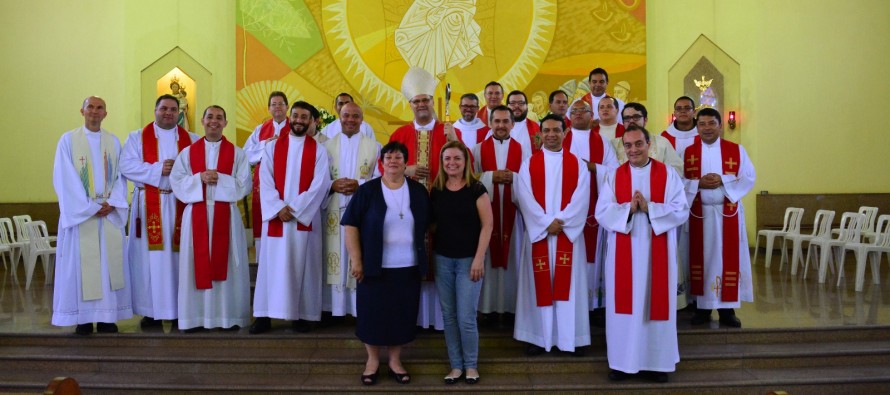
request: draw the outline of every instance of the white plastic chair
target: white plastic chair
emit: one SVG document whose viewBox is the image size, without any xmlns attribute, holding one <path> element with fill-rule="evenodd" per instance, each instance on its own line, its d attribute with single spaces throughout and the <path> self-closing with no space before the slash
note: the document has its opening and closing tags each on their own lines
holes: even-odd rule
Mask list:
<svg viewBox="0 0 890 395">
<path fill-rule="evenodd" d="M 808 248 L 808 255 L 817 248 L 819 248 L 819 283 L 824 283 L 827 275 L 827 271 L 829 264 L 829 259 L 833 262 L 839 262 L 844 251 L 843 247 L 848 243 L 860 242 L 860 223 L 865 220 L 865 215 L 860 213 L 845 212 L 841 217 L 840 226 L 837 238 L 815 238 L 810 241 Z M 843 272 L 839 271 L 838 276 L 843 278 Z M 806 269 L 804 275 L 806 278 Z"/>
<path fill-rule="evenodd" d="M 866 218 L 860 225 L 860 235 L 867 240 L 873 240 L 875 233 L 875 221 L 878 211 L 878 207 L 862 206 L 858 209 L 858 213 L 864 214 Z M 839 229 L 833 229 L 831 234 L 835 235 L 838 234 Z"/>
<path fill-rule="evenodd" d="M 803 241 L 808 243 L 813 239 L 817 237 L 828 238 L 831 232 L 831 226 L 836 213 L 831 210 L 818 210 L 815 216 L 812 234 L 788 234 L 784 236 L 782 245 L 783 251 L 782 260 L 786 259 L 785 248 L 787 243 L 791 242 L 792 246 L 791 263 L 791 274 L 796 276 L 799 263 L 803 262 L 805 268 L 809 265 L 809 254 L 807 254 L 805 262 L 803 256 L 802 249 Z"/>
<path fill-rule="evenodd" d="M 759 241 L 761 236 L 766 237 L 765 267 L 769 269 L 771 259 L 774 241 L 775 237 L 783 237 L 789 234 L 799 234 L 801 220 L 804 209 L 802 208 L 788 207 L 785 212 L 782 230 L 759 230 L 755 242 L 755 248 L 751 259 L 752 265 L 755 261 L 759 246 Z M 783 257 L 784 255 L 784 242 L 783 244 Z M 782 263 L 780 263 L 780 271 L 782 267 Z"/>
<path fill-rule="evenodd" d="M 45 276 L 45 284 L 51 284 L 53 277 L 56 248 L 50 244 L 49 238 L 45 222 L 43 221 L 33 221 L 26 224 L 26 228 L 29 235 L 29 241 L 30 247 L 29 258 L 25 265 L 26 275 L 26 285 L 25 289 L 28 291 L 38 257 L 42 258 Z"/>
<path fill-rule="evenodd" d="M 16 230 L 16 234 L 17 240 L 22 241 L 29 241 L 29 234 L 25 228 L 26 224 L 32 221 L 30 215 L 19 215 L 17 216 L 13 216 L 13 221 L 15 222 Z"/>
<path fill-rule="evenodd" d="M 870 257 L 872 270 L 873 284 L 879 284 L 879 269 L 883 253 L 890 253 L 890 215 L 882 215 L 878 218 L 877 225 L 878 232 L 872 243 L 849 243 L 844 246 L 844 253 L 848 250 L 852 250 L 856 258 L 856 275 L 855 290 L 860 293 L 863 289 L 866 262 Z M 839 262 L 839 270 L 843 270 L 845 254 L 842 253 Z M 838 280 L 838 285 L 840 285 L 840 276 Z"/>
<path fill-rule="evenodd" d="M 13 273 L 14 275 L 19 259 L 24 255 L 26 261 L 29 246 L 27 241 L 21 241 L 16 239 L 12 220 L 9 218 L 0 218 L 0 243 L 10 246 L 10 254 L 12 262 Z"/>
</svg>

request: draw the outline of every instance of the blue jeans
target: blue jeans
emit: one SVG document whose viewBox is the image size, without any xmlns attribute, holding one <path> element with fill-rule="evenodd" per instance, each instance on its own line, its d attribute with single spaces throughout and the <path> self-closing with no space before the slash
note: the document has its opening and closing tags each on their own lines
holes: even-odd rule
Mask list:
<svg viewBox="0 0 890 395">
<path fill-rule="evenodd" d="M 445 339 L 451 366 L 452 369 L 476 369 L 478 361 L 478 333 L 476 315 L 482 280 L 474 282 L 470 280 L 470 269 L 473 258 L 450 258 L 435 254 L 436 272 L 436 282 L 443 314 Z"/>
</svg>

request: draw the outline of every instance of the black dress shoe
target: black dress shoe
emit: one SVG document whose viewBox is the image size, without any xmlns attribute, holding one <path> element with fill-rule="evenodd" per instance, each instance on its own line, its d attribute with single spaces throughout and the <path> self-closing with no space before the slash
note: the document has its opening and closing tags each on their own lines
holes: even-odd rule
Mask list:
<svg viewBox="0 0 890 395">
<path fill-rule="evenodd" d="M 221 329 L 222 331 L 231 332 L 239 331 L 240 330 L 240 326 L 236 325 L 231 326 L 233 327 L 225 328 Z"/>
<path fill-rule="evenodd" d="M 183 332 L 188 334 L 200 332 L 204 331 L 206 329 L 203 327 L 194 327 L 192 328 L 191 328 L 183 330 Z"/>
<path fill-rule="evenodd" d="M 536 356 L 544 353 L 545 349 L 536 345 L 533 344 L 529 344 L 526 349 L 526 354 L 529 356 Z"/>
<path fill-rule="evenodd" d="M 613 369 L 609 372 L 608 376 L 609 380 L 614 381 L 622 381 L 627 379 L 631 377 L 633 375 L 617 370 Z"/>
<path fill-rule="evenodd" d="M 75 330 L 75 334 L 83 336 L 92 334 L 93 332 L 93 323 L 88 323 L 86 324 L 80 324 L 76 326 Z"/>
<path fill-rule="evenodd" d="M 669 381 L 667 372 L 646 371 L 646 377 L 651 381 L 659 383 L 666 383 Z"/>
<path fill-rule="evenodd" d="M 158 327 L 162 326 L 162 320 L 158 320 L 151 317 L 143 317 L 140 321 L 140 328 Z"/>
<path fill-rule="evenodd" d="M 696 310 L 696 311 L 691 320 L 691 325 L 701 325 L 707 323 L 711 321 L 711 310 Z"/>
<path fill-rule="evenodd" d="M 96 331 L 99 333 L 118 333 L 118 326 L 114 323 L 106 323 L 100 322 L 96 324 Z"/>
<path fill-rule="evenodd" d="M 605 308 L 597 308 L 590 312 L 591 325 L 598 328 L 605 328 L 606 324 L 606 317 Z"/>
<path fill-rule="evenodd" d="M 249 334 L 260 334 L 269 331 L 271 328 L 271 319 L 268 317 L 257 317 L 254 322 L 249 329 Z"/>
<path fill-rule="evenodd" d="M 294 320 L 292 323 L 292 327 L 295 332 L 302 333 L 306 333 L 311 332 L 312 328 L 312 323 L 311 325 L 310 321 L 300 319 L 302 320 Z"/>
<path fill-rule="evenodd" d="M 742 325 L 740 320 L 733 314 L 721 314 L 719 321 L 721 325 L 723 325 L 734 328 L 741 328 Z"/>
</svg>

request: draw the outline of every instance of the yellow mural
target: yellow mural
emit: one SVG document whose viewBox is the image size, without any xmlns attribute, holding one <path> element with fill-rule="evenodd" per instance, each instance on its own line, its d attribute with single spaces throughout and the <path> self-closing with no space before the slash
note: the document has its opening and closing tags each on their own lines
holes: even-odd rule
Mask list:
<svg viewBox="0 0 890 395">
<path fill-rule="evenodd" d="M 238 97 L 237 124 L 239 141 L 243 141 L 256 125 L 269 117 L 266 102 L 269 92 L 280 89 L 288 94 L 289 101 L 304 100 L 330 111 L 337 93 L 350 93 L 365 110 L 365 117 L 382 141 L 396 128 L 412 118 L 409 106 L 400 92 L 402 78 L 410 66 L 422 67 L 438 78 L 437 97 L 440 112 L 445 83 L 449 83 L 456 96 L 471 92 L 480 96 L 488 81 L 499 81 L 507 91 L 522 90 L 528 97 L 531 116 L 546 115 L 549 92 L 560 88 L 575 99 L 588 93 L 587 75 L 594 67 L 604 67 L 610 74 L 609 94 L 617 95 L 626 101 L 645 101 L 645 4 L 643 0 L 276 0 L 238 0 L 236 14 Z M 451 100 L 451 113 L 458 113 L 456 100 Z"/>
</svg>

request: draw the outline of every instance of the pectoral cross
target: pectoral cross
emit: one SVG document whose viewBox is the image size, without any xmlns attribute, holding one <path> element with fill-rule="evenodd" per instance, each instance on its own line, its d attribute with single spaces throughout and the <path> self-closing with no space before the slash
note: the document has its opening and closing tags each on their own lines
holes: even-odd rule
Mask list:
<svg viewBox="0 0 890 395">
<path fill-rule="evenodd" d="M 82 165 L 82 167 L 85 166 L 85 162 L 86 160 L 84 156 L 81 156 L 80 159 L 80 161 Z"/>
<path fill-rule="evenodd" d="M 731 211 L 735 211 L 737 206 L 737 204 L 732 202 L 730 202 L 726 204 L 730 209 Z"/>
<path fill-rule="evenodd" d="M 546 264 L 543 259 L 539 259 L 535 264 L 536 268 L 537 266 L 537 271 L 543 271 Z"/>
<path fill-rule="evenodd" d="M 698 161 L 698 158 L 695 157 L 695 155 L 690 155 L 690 158 L 686 160 L 688 161 L 690 165 L 695 165 L 696 161 Z"/>
<path fill-rule="evenodd" d="M 730 170 L 732 170 L 734 166 L 738 164 L 736 161 L 735 163 L 732 157 L 730 157 L 728 161 L 725 162 L 725 164 L 727 164 Z"/>
</svg>

